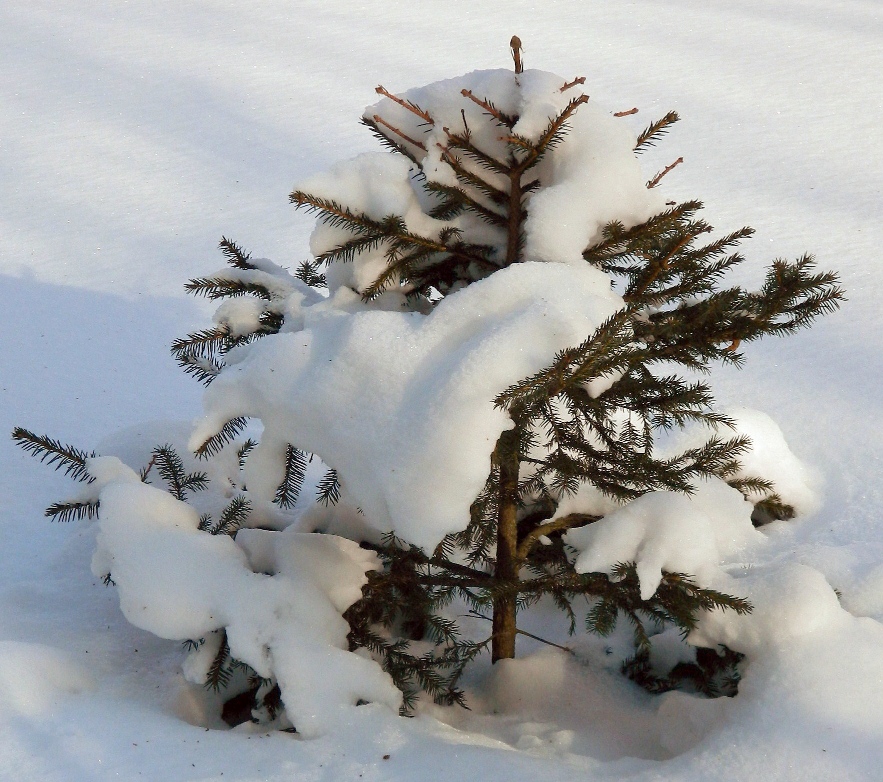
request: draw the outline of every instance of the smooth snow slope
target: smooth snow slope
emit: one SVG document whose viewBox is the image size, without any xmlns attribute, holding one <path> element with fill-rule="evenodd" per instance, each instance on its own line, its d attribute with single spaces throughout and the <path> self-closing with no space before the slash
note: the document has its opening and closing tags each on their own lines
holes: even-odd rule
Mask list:
<svg viewBox="0 0 883 782">
<path fill-rule="evenodd" d="M 117 429 L 155 418 L 194 418 L 200 411 L 200 388 L 177 371 L 166 349 L 172 338 L 207 322 L 208 308 L 183 298 L 183 281 L 220 265 L 214 246 L 224 233 L 258 254 L 288 265 L 306 258 L 311 219 L 294 215 L 286 197 L 295 182 L 376 145 L 357 120 L 378 82 L 395 92 L 477 68 L 508 67 L 508 37 L 521 35 L 527 65 L 587 78 L 586 92 L 611 110 L 639 107 L 636 129 L 674 107 L 684 119 L 645 163 L 648 177 L 681 154 L 686 162 L 665 178 L 667 196 L 705 200 L 707 220 L 722 229 L 753 225 L 744 278 L 757 280 L 759 263 L 808 251 L 841 273 L 850 302 L 805 335 L 750 347 L 745 371 L 718 373 L 715 386 L 722 402 L 766 410 L 780 424 L 794 451 L 826 476 L 825 505 L 812 519 L 776 532 L 769 557 L 822 570 L 852 612 L 883 620 L 883 492 L 880 481 L 883 320 L 879 313 L 883 104 L 879 91 L 883 10 L 877 2 L 517 2 L 330 3 L 116 2 L 9 0 L 0 7 L 0 172 L 0 430 L 21 424 L 88 448 Z M 861 626 L 802 640 L 781 670 L 799 671 L 784 684 L 806 690 L 783 706 L 754 691 L 730 716 L 729 728 L 701 740 L 702 726 L 660 738 L 642 700 L 580 683 L 562 661 L 518 662 L 534 680 L 571 693 L 563 711 L 544 710 L 540 693 L 501 684 L 496 703 L 508 716 L 459 715 L 459 731 L 424 717 L 406 722 L 367 707 L 345 733 L 311 742 L 191 727 L 205 704 L 182 683 L 179 648 L 127 626 L 114 596 L 90 575 L 91 530 L 42 520 L 42 509 L 67 489 L 67 483 L 0 439 L 0 737 L 0 779 L 328 779 L 575 779 L 877 780 L 883 753 L 883 710 L 817 712 L 818 702 L 842 705 L 861 694 L 838 689 L 846 659 L 871 692 L 880 687 L 883 645 L 864 647 L 878 625 Z M 614 724 L 588 730 L 592 709 L 618 704 Z M 669 702 L 660 720 L 677 718 L 679 704 Z"/>
</svg>

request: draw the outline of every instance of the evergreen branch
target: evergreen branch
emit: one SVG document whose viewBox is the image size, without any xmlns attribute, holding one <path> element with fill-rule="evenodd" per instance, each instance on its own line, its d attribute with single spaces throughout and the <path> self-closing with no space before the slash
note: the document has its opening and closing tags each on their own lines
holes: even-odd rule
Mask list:
<svg viewBox="0 0 883 782">
<path fill-rule="evenodd" d="M 331 199 L 326 199 L 300 191 L 295 191 L 290 194 L 290 201 L 298 208 L 304 207 L 307 212 L 319 214 L 321 218 L 325 223 L 334 227 L 344 228 L 358 234 L 370 233 L 374 234 L 383 233 L 388 230 L 383 221 L 376 220 L 364 213 L 355 212 Z"/>
<path fill-rule="evenodd" d="M 244 469 L 245 462 L 252 450 L 256 447 L 257 443 L 254 439 L 248 438 L 237 451 L 237 455 L 239 467 L 240 470 Z"/>
<path fill-rule="evenodd" d="M 160 476 L 168 484 L 170 493 L 180 501 L 185 502 L 187 498 L 187 491 L 200 491 L 206 488 L 208 484 L 208 478 L 205 472 L 187 473 L 180 457 L 171 445 L 165 444 L 154 449 L 152 453 L 152 459 Z"/>
<path fill-rule="evenodd" d="M 435 121 L 429 114 L 411 101 L 406 101 L 388 92 L 382 85 L 375 88 L 375 92 L 384 96 L 401 106 L 413 114 L 417 116 L 430 125 L 434 125 Z"/>
<path fill-rule="evenodd" d="M 837 275 L 830 273 L 808 274 L 815 264 L 811 256 L 804 256 L 793 264 L 778 260 L 772 266 L 760 291 L 751 293 L 735 288 L 715 292 L 706 298 L 653 316 L 647 325 L 636 324 L 636 334 L 647 342 L 647 360 L 661 361 L 674 360 L 693 368 L 702 369 L 712 359 L 739 364 L 743 357 L 735 351 L 740 343 L 755 340 L 767 335 L 785 335 L 808 325 L 818 316 L 835 310 L 844 297 Z"/>
<path fill-rule="evenodd" d="M 606 269 L 610 261 L 618 256 L 631 254 L 646 246 L 653 245 L 655 240 L 668 236 L 674 232 L 680 232 L 684 222 L 689 220 L 703 205 L 698 201 L 688 201 L 675 206 L 650 218 L 646 221 L 627 229 L 617 222 L 608 223 L 602 231 L 602 240 L 584 251 L 583 256 L 589 262 Z"/>
<path fill-rule="evenodd" d="M 426 213 L 435 220 L 448 221 L 452 220 L 461 214 L 465 208 L 465 202 L 455 195 L 445 196 L 439 191 L 438 195 L 441 200 Z M 424 187 L 428 192 L 432 192 L 431 186 L 437 183 L 425 182 Z"/>
<path fill-rule="evenodd" d="M 737 246 L 744 240 L 751 237 L 755 232 L 753 228 L 745 226 L 722 237 L 708 244 L 685 253 L 685 257 L 689 260 L 706 262 L 707 260 L 720 257 L 725 251 Z M 719 273 L 715 267 L 706 267 L 706 269 L 715 275 Z M 737 260 L 742 261 L 741 256 Z"/>
<path fill-rule="evenodd" d="M 374 136 L 380 141 L 381 145 L 396 153 L 401 154 L 413 162 L 415 165 L 420 166 L 420 162 L 414 154 L 405 146 L 389 136 L 381 130 L 379 124 L 372 119 L 363 116 L 360 121 L 363 125 L 369 128 Z"/>
<path fill-rule="evenodd" d="M 634 149 L 635 152 L 639 154 L 646 148 L 654 145 L 660 138 L 666 134 L 672 125 L 681 119 L 676 111 L 670 111 L 660 119 L 650 123 L 646 129 L 638 136 Z"/>
<path fill-rule="evenodd" d="M 227 639 L 226 630 L 215 631 L 221 633 L 221 644 L 209 668 L 204 686 L 217 692 L 225 688 L 230 684 L 231 672 L 229 665 L 231 659 L 230 655 L 230 651 Z"/>
<path fill-rule="evenodd" d="M 373 121 L 378 125 L 382 125 L 390 130 L 405 141 L 425 151 L 426 151 L 426 146 L 421 141 L 413 139 L 398 128 L 385 120 L 379 114 L 373 114 Z"/>
<path fill-rule="evenodd" d="M 462 188 L 435 182 L 428 182 L 423 186 L 430 192 L 447 197 L 451 202 L 455 203 L 462 209 L 469 209 L 490 224 L 505 228 L 508 223 L 507 217 L 485 206 L 471 196 Z"/>
<path fill-rule="evenodd" d="M 228 263 L 233 267 L 244 270 L 256 270 L 257 266 L 250 262 L 250 253 L 245 252 L 237 245 L 226 237 L 222 237 L 219 247 L 227 259 Z"/>
<path fill-rule="evenodd" d="M 761 495 L 773 493 L 774 487 L 773 483 L 769 480 L 751 476 L 746 477 L 732 478 L 727 481 L 728 485 L 738 490 L 747 499 L 752 495 Z"/>
<path fill-rule="evenodd" d="M 52 520 L 65 523 L 73 520 L 88 519 L 94 518 L 98 515 L 99 507 L 99 502 L 96 498 L 92 500 L 74 501 L 53 503 L 45 510 L 44 515 L 51 518 Z"/>
<path fill-rule="evenodd" d="M 390 236 L 384 233 L 374 233 L 359 236 L 323 252 L 316 257 L 317 264 L 329 264 L 336 261 L 341 262 L 351 262 L 361 253 L 370 251 L 381 245 L 385 241 L 389 240 Z"/>
<path fill-rule="evenodd" d="M 336 471 L 332 467 L 317 484 L 317 501 L 327 506 L 334 505 L 339 501 L 340 497 L 341 486 Z"/>
<path fill-rule="evenodd" d="M 583 94 L 571 100 L 558 116 L 551 120 L 545 131 L 534 144 L 530 154 L 518 165 L 517 170 L 522 173 L 537 164 L 542 158 L 547 150 L 557 145 L 566 129 L 567 120 L 576 112 L 580 105 L 588 102 L 589 96 Z"/>
<path fill-rule="evenodd" d="M 516 123 L 518 118 L 507 114 L 496 108 L 489 100 L 479 98 L 473 94 L 471 90 L 463 89 L 460 94 L 468 98 L 485 111 L 485 113 L 492 117 L 500 124 L 511 129 Z"/>
<path fill-rule="evenodd" d="M 185 357 L 204 358 L 213 362 L 216 355 L 225 353 L 236 344 L 242 344 L 245 339 L 231 337 L 229 328 L 224 323 L 213 327 L 189 334 L 184 338 L 175 339 L 170 348 L 173 355 L 180 364 L 184 361 Z"/>
<path fill-rule="evenodd" d="M 406 562 L 413 566 L 419 565 L 442 569 L 459 576 L 466 577 L 482 583 L 486 586 L 494 579 L 490 574 L 465 565 L 450 561 L 443 554 L 435 554 L 431 557 L 427 556 L 421 549 L 411 546 L 403 548 L 400 542 L 393 538 L 386 537 L 384 541 L 384 546 L 379 546 L 366 542 L 360 543 L 363 547 L 376 552 L 383 558 L 392 562 L 402 563 Z"/>
<path fill-rule="evenodd" d="M 233 536 L 245 522 L 250 514 L 252 507 L 250 502 L 242 495 L 236 495 L 224 509 L 219 520 L 216 525 L 209 529 L 210 534 L 215 535 L 223 534 Z"/>
<path fill-rule="evenodd" d="M 438 144 L 441 151 L 441 157 L 453 170 L 457 179 L 463 184 L 473 187 L 495 203 L 501 205 L 507 204 L 509 200 L 509 194 L 504 190 L 493 185 L 465 168 L 459 158 L 452 154 L 449 149 Z"/>
<path fill-rule="evenodd" d="M 387 255 L 388 265 L 362 292 L 363 299 L 369 301 L 375 298 L 397 281 L 403 281 L 409 278 L 410 274 L 419 263 L 427 260 L 439 251 L 431 248 L 420 248 L 396 258 L 395 253 L 397 248 L 394 244 Z"/>
<path fill-rule="evenodd" d="M 21 427 L 15 427 L 12 432 L 12 439 L 24 450 L 39 459 L 41 463 L 46 463 L 57 470 L 62 469 L 67 475 L 75 480 L 92 484 L 95 478 L 88 473 L 86 466 L 86 460 L 97 456 L 95 452 L 88 453 L 74 447 L 66 445 L 47 436 L 41 436 Z"/>
<path fill-rule="evenodd" d="M 229 279 L 217 277 L 194 278 L 187 282 L 184 287 L 187 292 L 193 295 L 204 296 L 210 300 L 216 300 L 221 298 L 238 297 L 249 295 L 253 295 L 268 301 L 273 300 L 273 295 L 266 286 L 259 283 L 242 281 L 237 279 Z"/>
<path fill-rule="evenodd" d="M 643 295 L 656 281 L 660 274 L 668 270 L 672 259 L 682 250 L 686 248 L 699 234 L 711 231 L 711 227 L 701 223 L 696 223 L 692 229 L 684 231 L 670 247 L 653 259 L 648 265 L 643 276 L 630 283 L 626 292 L 622 298 L 628 303 L 640 300 Z"/>
<path fill-rule="evenodd" d="M 615 313 L 579 346 L 559 352 L 550 366 L 508 388 L 494 400 L 496 406 L 518 415 L 526 415 L 548 400 L 556 396 L 572 382 L 584 382 L 624 368 L 628 364 L 632 337 L 630 312 L 626 309 Z"/>
<path fill-rule="evenodd" d="M 226 422 L 217 433 L 206 439 L 195 451 L 195 455 L 200 458 L 207 458 L 215 455 L 221 451 L 227 444 L 235 439 L 247 426 L 248 422 L 247 417 L 239 416 L 231 419 Z"/>
<path fill-rule="evenodd" d="M 284 508 L 290 508 L 294 506 L 299 496 L 304 482 L 307 465 L 306 453 L 289 444 L 286 449 L 285 470 L 284 478 L 276 491 L 274 502 Z"/>
<path fill-rule="evenodd" d="M 508 177 L 510 172 L 509 166 L 499 161 L 494 155 L 486 153 L 472 143 L 470 134 L 466 133 L 460 134 L 452 133 L 446 129 L 447 133 L 447 139 L 448 145 L 446 149 L 457 149 L 479 166 L 487 171 Z"/>
<path fill-rule="evenodd" d="M 221 364 L 209 358 L 197 356 L 190 353 L 181 352 L 174 358 L 185 373 L 193 376 L 204 385 L 209 385 L 220 373 L 223 367 Z"/>
<path fill-rule="evenodd" d="M 306 260 L 299 265 L 295 275 L 295 277 L 311 287 L 318 288 L 327 288 L 326 276 L 318 271 L 321 266 L 321 262 L 317 260 L 313 261 Z"/>
</svg>

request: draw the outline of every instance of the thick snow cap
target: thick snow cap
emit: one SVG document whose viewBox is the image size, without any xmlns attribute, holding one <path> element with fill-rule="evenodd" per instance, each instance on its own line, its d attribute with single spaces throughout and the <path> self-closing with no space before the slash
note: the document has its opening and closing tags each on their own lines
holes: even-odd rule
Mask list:
<svg viewBox="0 0 883 782">
<path fill-rule="evenodd" d="M 206 393 L 206 413 L 190 443 L 196 447 L 232 417 L 244 415 L 260 419 L 265 426 L 260 451 L 278 453 L 288 443 L 317 454 L 336 470 L 345 492 L 364 512 L 369 524 L 428 549 L 469 523 L 469 507 L 485 483 L 496 439 L 512 424 L 505 413 L 494 408 L 493 399 L 512 384 L 549 365 L 558 351 L 579 344 L 622 305 L 607 276 L 584 261 L 581 254 L 611 219 L 634 225 L 664 208 L 663 198 L 648 189 L 633 152 L 635 139 L 625 124 L 589 102 L 577 109 L 563 142 L 535 168 L 543 186 L 528 199 L 524 260 L 448 296 L 427 314 L 408 310 L 403 295 L 365 304 L 357 294 L 386 266 L 382 246 L 360 254 L 350 263 L 334 263 L 328 271 L 330 298 L 293 307 L 282 333 L 267 337 L 237 353 Z M 562 89 L 564 78 L 537 70 L 518 75 L 500 70 L 476 72 L 409 91 L 400 96 L 434 118 L 431 124 L 388 97 L 366 110 L 366 117 L 379 116 L 424 147 L 412 145 L 426 177 L 451 184 L 454 172 L 439 154 L 446 127 L 461 132 L 464 121 L 477 145 L 503 153 L 502 128 L 464 90 L 520 118 L 511 132 L 536 140 L 578 92 Z M 402 217 L 410 230 L 431 237 L 452 225 L 489 243 L 505 245 L 494 229 L 465 214 L 447 222 L 428 217 L 420 199 L 425 197 L 413 179 L 416 166 L 401 155 L 378 153 L 359 156 L 301 184 L 299 189 L 381 219 L 392 214 Z M 319 221 L 310 244 L 315 255 L 331 249 L 353 235 Z M 261 483 L 249 481 L 253 493 Z"/>
</svg>

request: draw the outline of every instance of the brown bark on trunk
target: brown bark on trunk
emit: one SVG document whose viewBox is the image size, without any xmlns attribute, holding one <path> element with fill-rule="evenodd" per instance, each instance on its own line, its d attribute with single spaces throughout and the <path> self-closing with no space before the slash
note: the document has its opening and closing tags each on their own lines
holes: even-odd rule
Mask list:
<svg viewBox="0 0 883 782">
<path fill-rule="evenodd" d="M 517 582 L 519 569 L 517 515 L 519 470 L 518 433 L 517 428 L 502 433 L 496 444 L 495 456 L 500 469 L 498 492 L 498 517 L 495 580 L 513 584 Z M 516 592 L 495 599 L 493 606 L 492 662 L 515 657 L 516 621 Z M 520 234 L 522 226 L 522 183 L 523 168 L 513 160 L 509 175 L 510 183 L 508 213 L 506 266 L 519 261 Z"/>
<path fill-rule="evenodd" d="M 519 251 L 520 233 L 522 226 L 522 208 L 521 204 L 522 194 L 521 180 L 522 172 L 519 167 L 512 170 L 509 176 L 510 180 L 510 187 L 508 212 L 506 266 L 510 265 L 518 260 Z"/>
<path fill-rule="evenodd" d="M 503 433 L 497 443 L 496 453 L 500 469 L 498 503 L 499 502 L 495 579 L 514 584 L 518 578 L 519 565 L 517 555 L 518 538 L 517 518 L 518 478 L 519 473 L 518 436 L 514 429 Z M 494 600 L 493 618 L 492 662 L 515 657 L 516 620 L 516 595 L 512 593 Z"/>
</svg>

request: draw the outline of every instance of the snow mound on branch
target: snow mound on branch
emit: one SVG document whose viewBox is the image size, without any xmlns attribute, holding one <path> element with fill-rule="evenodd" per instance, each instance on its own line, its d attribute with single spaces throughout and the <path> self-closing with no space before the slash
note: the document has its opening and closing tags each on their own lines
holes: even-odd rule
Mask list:
<svg viewBox="0 0 883 782">
<path fill-rule="evenodd" d="M 722 436 L 746 435 L 750 440 L 750 449 L 739 457 L 741 468 L 733 477 L 737 478 L 758 477 L 771 481 L 774 490 L 786 504 L 793 506 L 797 515 L 805 517 L 815 513 L 821 505 L 820 474 L 801 461 L 791 450 L 780 427 L 769 415 L 757 410 L 741 407 L 732 407 L 721 411 L 734 422 L 734 430 L 722 429 L 712 430 L 702 426 L 691 427 L 676 434 L 663 450 L 672 454 L 703 445 L 711 434 Z"/>
<path fill-rule="evenodd" d="M 544 187 L 528 198 L 525 227 L 525 255 L 526 259 L 583 264 L 582 251 L 600 238 L 601 228 L 615 219 L 628 226 L 642 222 L 665 208 L 665 200 L 657 190 L 649 190 L 633 150 L 637 140 L 626 124 L 591 102 L 581 106 L 568 120 L 564 141 L 534 169 Z M 504 159 L 507 151 L 503 137 L 512 133 L 536 142 L 547 129 L 550 122 L 562 112 L 571 100 L 580 96 L 579 86 L 561 92 L 566 80 L 556 74 L 531 69 L 517 76 L 509 70 L 479 71 L 404 92 L 399 96 L 426 111 L 436 122 L 432 124 L 387 97 L 364 110 L 365 118 L 380 117 L 426 148 L 404 143 L 420 162 L 428 179 L 448 185 L 457 185 L 457 179 L 444 154 L 450 132 L 461 135 L 467 128 L 475 145 Z M 498 111 L 520 118 L 511 130 L 498 122 L 481 106 L 462 93 L 467 89 L 479 100 L 490 100 Z M 487 177 L 489 173 L 460 153 L 460 164 Z M 450 224 L 477 228 L 474 216 L 461 216 Z M 500 189 L 506 191 L 509 183 L 498 174 Z M 390 201 L 386 201 L 384 216 L 394 210 Z M 397 197 L 404 190 L 396 188 Z"/>
<path fill-rule="evenodd" d="M 368 152 L 349 160 L 338 162 L 327 171 L 315 175 L 298 185 L 298 189 L 319 197 L 337 202 L 354 212 L 361 212 L 376 220 L 381 221 L 391 215 L 401 216 L 410 230 L 422 235 L 435 236 L 449 223 L 428 217 L 422 210 L 416 191 L 411 182 L 411 163 L 406 158 L 386 152 Z M 389 265 L 385 255 L 386 247 L 382 245 L 363 249 L 352 262 L 331 264 L 325 271 L 329 290 L 334 291 L 343 286 L 362 291 Z M 315 257 L 353 238 L 353 234 L 344 229 L 333 226 L 319 220 L 310 239 L 310 251 Z"/>
<path fill-rule="evenodd" d="M 688 642 L 703 646 L 725 645 L 748 656 L 750 673 L 740 684 L 738 724 L 754 726 L 758 732 L 784 743 L 786 735 L 798 730 L 801 737 L 825 747 L 844 742 L 854 743 L 859 751 L 879 754 L 879 742 L 880 708 L 883 703 L 883 678 L 879 674 L 880 649 L 883 644 L 883 625 L 871 619 L 854 617 L 842 608 L 834 590 L 819 571 L 804 565 L 794 563 L 757 568 L 738 578 L 719 579 L 715 587 L 747 596 L 754 608 L 751 614 L 739 616 L 732 612 L 715 611 L 704 615 Z M 723 732 L 718 743 L 733 740 Z M 705 749 L 710 754 L 717 748 L 713 745 Z"/>
<path fill-rule="evenodd" d="M 663 571 L 684 573 L 694 576 L 702 583 L 708 583 L 718 575 L 720 566 L 752 544 L 764 541 L 765 537 L 754 529 L 751 519 L 753 507 L 739 492 L 717 478 L 700 483 L 692 496 L 661 491 L 647 493 L 589 526 L 567 532 L 566 541 L 581 552 L 575 563 L 576 572 L 610 572 L 618 562 L 635 562 L 643 600 L 650 600 L 661 581 Z"/>
<path fill-rule="evenodd" d="M 513 425 L 507 414 L 494 406 L 493 399 L 511 385 L 547 366 L 557 351 L 579 344 L 621 306 L 621 299 L 611 291 L 606 276 L 584 263 L 580 268 L 557 264 L 524 263 L 513 265 L 442 300 L 430 314 L 374 311 L 347 313 L 347 291 L 341 290 L 330 300 L 303 310 L 304 331 L 269 336 L 249 347 L 240 362 L 227 367 L 205 392 L 206 413 L 189 443 L 193 449 L 235 416 L 259 417 L 265 426 L 259 449 L 280 453 L 287 442 L 316 454 L 337 470 L 343 487 L 376 529 L 394 533 L 430 551 L 445 535 L 462 530 L 469 522 L 469 507 L 483 487 L 490 468 L 490 457 L 500 433 Z M 250 483 L 250 494 L 261 488 Z"/>
<path fill-rule="evenodd" d="M 288 715 L 303 735 L 315 735 L 333 727 L 343 716 L 342 710 L 360 700 L 382 703 L 396 710 L 402 695 L 376 663 L 347 651 L 347 624 L 340 614 L 361 596 L 361 587 L 367 582 L 366 571 L 379 567 L 376 555 L 341 537 L 288 531 L 241 530 L 235 539 L 198 530 L 199 519 L 196 510 L 165 492 L 141 483 L 137 475 L 112 456 L 89 460 L 89 470 L 101 481 L 98 543 L 92 570 L 98 577 L 110 572 L 118 588 L 121 609 L 129 622 L 160 637 L 179 640 L 198 640 L 225 628 L 231 655 L 251 666 L 261 677 L 276 677 Z M 198 672 L 199 664 L 193 660 L 188 666 L 191 676 Z"/>
<path fill-rule="evenodd" d="M 808 516 L 816 512 L 821 505 L 819 486 L 821 479 L 818 473 L 805 464 L 791 451 L 779 426 L 770 416 L 760 411 L 744 408 L 734 408 L 723 411 L 735 421 L 737 434 L 747 435 L 751 441 L 751 449 L 740 458 L 741 466 L 739 477 L 759 476 L 771 481 L 775 490 L 785 503 L 792 505 L 799 516 Z"/>
</svg>

